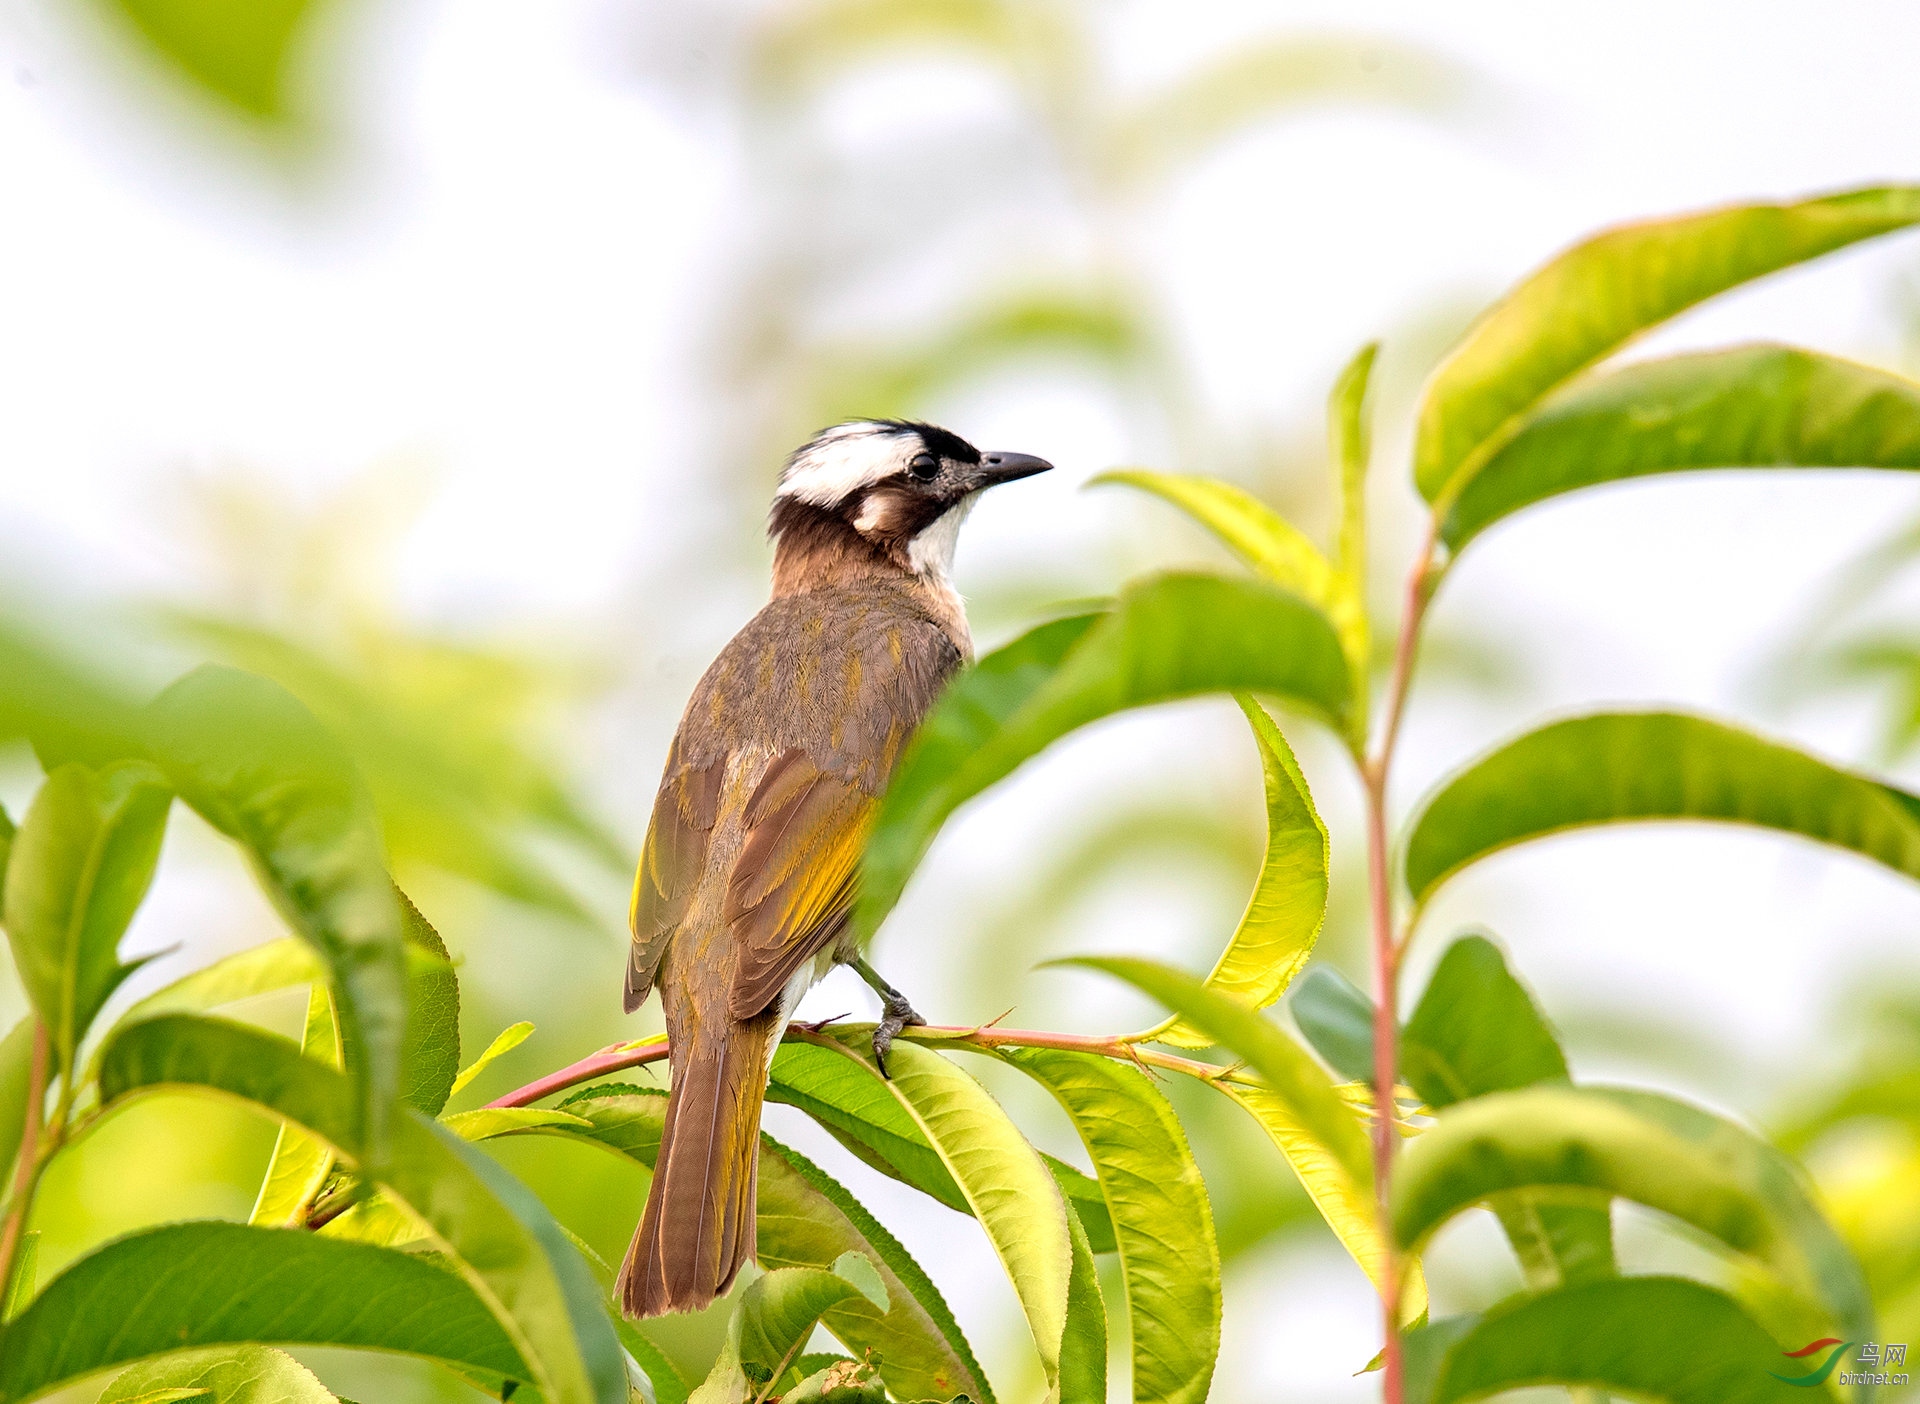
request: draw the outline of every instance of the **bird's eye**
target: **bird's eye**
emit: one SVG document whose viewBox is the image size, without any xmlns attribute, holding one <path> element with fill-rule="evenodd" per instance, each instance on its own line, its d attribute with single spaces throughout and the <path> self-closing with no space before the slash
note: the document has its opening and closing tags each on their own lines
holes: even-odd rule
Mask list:
<svg viewBox="0 0 1920 1404">
<path fill-rule="evenodd" d="M 914 456 L 908 466 L 908 472 L 915 480 L 923 482 L 930 481 L 939 473 L 939 462 L 932 454 L 923 452 Z"/>
</svg>

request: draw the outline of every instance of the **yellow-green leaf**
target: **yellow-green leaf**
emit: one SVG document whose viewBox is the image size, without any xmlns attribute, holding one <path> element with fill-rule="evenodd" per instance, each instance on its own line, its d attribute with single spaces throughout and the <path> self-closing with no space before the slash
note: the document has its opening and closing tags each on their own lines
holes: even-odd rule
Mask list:
<svg viewBox="0 0 1920 1404">
<path fill-rule="evenodd" d="M 1415 483 L 1431 503 L 1456 494 L 1545 395 L 1635 336 L 1701 301 L 1760 276 L 1920 221 L 1920 188 L 1890 187 L 1852 190 L 1793 203 L 1732 206 L 1612 228 L 1581 242 L 1527 278 L 1478 320 L 1435 373 L 1424 396 L 1416 437 Z"/>
<path fill-rule="evenodd" d="M 1329 839 L 1288 742 L 1262 706 L 1245 696 L 1237 698 L 1252 728 L 1263 767 L 1268 833 L 1265 855 L 1252 897 L 1233 936 L 1204 983 L 1255 1008 L 1264 1008 L 1279 998 L 1309 959 L 1324 921 L 1328 891 Z M 1176 1018 L 1147 1035 L 1156 1040 L 1180 1047 L 1203 1047 L 1213 1041 Z"/>
</svg>

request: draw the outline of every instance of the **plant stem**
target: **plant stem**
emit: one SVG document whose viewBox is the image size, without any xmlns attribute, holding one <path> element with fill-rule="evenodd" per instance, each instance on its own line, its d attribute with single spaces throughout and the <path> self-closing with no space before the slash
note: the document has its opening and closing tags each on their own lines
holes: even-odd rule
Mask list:
<svg viewBox="0 0 1920 1404">
<path fill-rule="evenodd" d="M 1374 1098 L 1373 1153 L 1377 1211 L 1384 1258 L 1380 1282 L 1383 1329 L 1383 1397 L 1386 1404 L 1403 1404 L 1405 1390 L 1403 1353 L 1399 1325 L 1402 1265 L 1393 1244 L 1390 1202 L 1396 1137 L 1394 1126 L 1395 1090 L 1398 1083 L 1398 982 L 1402 944 L 1396 940 L 1388 826 L 1388 787 L 1426 608 L 1438 583 L 1440 571 L 1435 562 L 1437 518 L 1429 525 L 1411 572 L 1384 703 L 1382 727 L 1377 749 L 1360 767 L 1364 791 L 1371 937 L 1376 999 L 1373 1039 Z"/>
<path fill-rule="evenodd" d="M 4 1225 L 0 1230 L 0 1297 L 4 1297 L 11 1283 L 13 1267 L 43 1162 L 39 1145 L 48 1075 L 50 1037 L 44 1021 L 36 1020 L 23 1131 L 10 1192 L 11 1205 Z"/>
<path fill-rule="evenodd" d="M 1007 1047 L 1047 1048 L 1090 1053 L 1147 1067 L 1176 1072 L 1207 1082 L 1252 1083 L 1237 1067 L 1213 1064 L 1143 1047 L 1122 1036 L 1097 1036 L 980 1026 L 945 1026 L 918 1025 L 905 1028 L 897 1037 L 909 1041 L 988 1048 Z M 664 1060 L 668 1050 L 664 1034 L 651 1038 L 612 1045 L 485 1104 L 491 1108 L 523 1107 L 564 1090 L 625 1069 Z M 790 1026 L 784 1038 L 790 1041 L 811 1041 L 818 1036 L 804 1027 Z"/>
</svg>

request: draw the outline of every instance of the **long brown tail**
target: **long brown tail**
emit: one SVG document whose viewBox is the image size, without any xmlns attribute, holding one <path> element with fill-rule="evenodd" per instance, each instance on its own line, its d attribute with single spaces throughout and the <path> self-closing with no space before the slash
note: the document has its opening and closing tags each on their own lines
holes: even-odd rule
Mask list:
<svg viewBox="0 0 1920 1404">
<path fill-rule="evenodd" d="M 697 1020 L 671 1051 L 672 1083 L 654 1175 L 643 1215 L 619 1275 L 616 1289 L 628 1316 L 641 1317 L 700 1309 L 726 1291 L 755 1246 L 758 1131 L 766 1084 L 768 1051 L 775 1022 L 770 1012 L 749 1020 Z"/>
</svg>

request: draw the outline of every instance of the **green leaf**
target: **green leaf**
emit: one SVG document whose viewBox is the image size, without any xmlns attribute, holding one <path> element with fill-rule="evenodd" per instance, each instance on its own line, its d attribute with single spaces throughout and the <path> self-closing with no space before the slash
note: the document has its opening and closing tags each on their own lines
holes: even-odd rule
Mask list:
<svg viewBox="0 0 1920 1404">
<path fill-rule="evenodd" d="M 730 1321 L 726 1343 L 707 1378 L 690 1396 L 689 1404 L 758 1404 L 772 1393 L 778 1379 L 798 1356 L 824 1311 L 858 1294 L 854 1285 L 830 1271 L 808 1268 L 780 1268 L 762 1275 L 744 1289 Z"/>
<path fill-rule="evenodd" d="M 97 772 L 79 764 L 62 765 L 47 777 L 11 847 L 4 914 L 15 963 L 32 1004 L 48 1027 L 56 1072 L 70 1070 L 91 1022 L 112 992 L 137 966 L 120 962 L 117 945 L 151 884 L 173 795 L 150 766 L 131 762 Z"/>
<path fill-rule="evenodd" d="M 124 1024 L 168 1013 L 199 1013 L 263 994 L 325 978 L 325 968 L 311 946 L 296 937 L 281 937 L 240 951 L 192 972 L 150 994 L 128 1007 L 109 1035 Z"/>
<path fill-rule="evenodd" d="M 245 847 L 268 894 L 297 934 L 314 946 L 328 966 L 346 1045 L 366 1052 L 353 1065 L 366 1150 L 377 1163 L 383 1154 L 384 1131 L 399 1093 L 407 1003 L 407 975 L 401 912 L 384 861 L 373 805 L 347 753 L 295 697 L 275 683 L 229 668 L 206 665 L 167 688 L 148 708 L 154 755 L 182 797 L 213 826 Z"/>
<path fill-rule="evenodd" d="M 1241 1059 L 1263 1080 L 1263 1088 L 1216 1080 L 1213 1084 L 1253 1115 L 1291 1165 L 1331 1228 L 1362 1268 L 1377 1281 L 1384 1259 L 1372 1187 L 1371 1153 L 1365 1128 L 1312 1056 L 1277 1025 L 1245 1005 L 1212 990 L 1189 975 L 1148 960 L 1113 957 L 1079 957 L 1052 963 L 1100 970 L 1120 978 L 1179 1013 L 1189 1024 Z"/>
<path fill-rule="evenodd" d="M 1528 992 L 1510 972 L 1497 946 L 1480 935 L 1459 938 L 1444 954 L 1404 1032 L 1401 1048 L 1402 1077 L 1432 1110 L 1474 1097 L 1543 1083 L 1568 1084 L 1568 1066 L 1557 1039 Z M 1609 1207 L 1555 1203 L 1547 1197 L 1523 1194 L 1507 1196 L 1495 1211 L 1523 1267 L 1528 1286 L 1538 1290 L 1615 1272 Z"/>
<path fill-rule="evenodd" d="M 1548 1082 L 1568 1083 L 1568 1067 L 1559 1043 L 1526 989 L 1511 974 L 1498 948 L 1483 936 L 1469 935 L 1454 942 L 1443 956 L 1403 1034 L 1401 1075 L 1430 1108 L 1438 1109 L 1476 1096 Z"/>
<path fill-rule="evenodd" d="M 757 1258 L 763 1266 L 832 1268 L 851 1252 L 876 1262 L 887 1305 L 882 1311 L 866 1301 L 849 1301 L 826 1312 L 825 1325 L 853 1351 L 875 1353 L 891 1392 L 901 1399 L 946 1399 L 963 1393 L 983 1404 L 992 1404 L 994 1395 L 937 1288 L 910 1255 L 843 1187 L 804 1157 L 762 1132 L 757 1185 Z M 667 1102 L 665 1093 L 637 1089 L 568 1102 L 567 1110 L 586 1120 L 585 1128 L 551 1127 L 551 1133 L 587 1139 L 653 1169 Z M 828 1048 L 816 1050 L 836 1063 L 846 1062 Z"/>
<path fill-rule="evenodd" d="M 273 123 L 287 122 L 294 116 L 296 55 L 304 32 L 308 27 L 315 0 L 113 0 L 114 6 L 165 61 L 200 90 L 246 117 Z"/>
<path fill-rule="evenodd" d="M 974 728 L 975 743 L 962 750 L 944 716 L 951 705 L 977 715 L 979 701 L 962 680 L 929 719 L 940 740 L 926 747 L 916 738 L 890 781 L 866 849 L 858 918 L 862 931 L 873 931 L 893 905 L 948 814 L 1057 740 L 1081 726 L 1123 710 L 1215 691 L 1269 694 L 1323 716 L 1341 731 L 1351 703 L 1351 681 L 1338 638 L 1323 614 L 1296 596 L 1258 582 L 1176 573 L 1131 587 L 1002 721 L 997 730 Z M 1036 661 L 1022 677 L 1045 671 Z"/>
<path fill-rule="evenodd" d="M 958 1212 L 972 1214 L 972 1208 L 916 1122 L 882 1084 L 826 1047 L 789 1040 L 777 1049 L 767 1097 L 805 1111 L 854 1155 L 879 1172 L 915 1188 Z M 1074 1167 L 1043 1153 L 1042 1157 L 1063 1194 L 1080 1214 L 1094 1252 L 1114 1252 L 1114 1233 L 1099 1184 Z M 871 1031 L 872 1025 L 851 1025 L 847 1028 Z"/>
<path fill-rule="evenodd" d="M 29 739 L 46 771 L 76 761 L 100 766 L 143 754 L 138 714 L 118 689 L 43 637 L 20 626 L 15 620 L 0 617 L 0 737 Z"/>
<path fill-rule="evenodd" d="M 888 1059 L 891 1078 L 883 1081 L 937 1151 L 999 1256 L 1023 1309 L 1047 1379 L 1049 1400 L 1070 1404 L 1105 1400 L 1104 1380 L 1097 1395 L 1082 1393 L 1092 1363 L 1085 1360 L 1081 1340 L 1068 1335 L 1070 1298 L 1076 1255 L 1068 1209 L 1044 1163 L 995 1101 L 972 1078 L 938 1054 L 910 1042 L 896 1043 Z M 860 1030 L 830 1030 L 831 1047 L 881 1081 L 867 1035 Z M 1104 1341 L 1096 1372 L 1104 1375 Z"/>
<path fill-rule="evenodd" d="M 527 1021 L 521 1021 L 507 1027 L 497 1036 L 474 1062 L 460 1071 L 453 1081 L 449 1095 L 457 1095 L 495 1060 L 514 1049 L 535 1031 L 535 1025 Z"/>
<path fill-rule="evenodd" d="M 623 1347 L 648 1378 L 654 1392 L 654 1404 L 685 1404 L 690 1391 L 687 1383 L 678 1370 L 662 1351 L 632 1323 L 616 1312 L 613 1325 Z"/>
<path fill-rule="evenodd" d="M 29 1229 L 20 1236 L 9 1280 L 5 1286 L 4 1299 L 0 1301 L 0 1323 L 10 1321 L 19 1316 L 31 1302 L 37 1289 L 38 1257 L 42 1231 L 38 1229 Z"/>
<path fill-rule="evenodd" d="M 248 1222 L 266 1227 L 304 1227 L 309 1208 L 334 1166 L 333 1148 L 292 1121 L 282 1121 L 259 1193 Z M 303 1055 L 337 1071 L 343 1064 L 339 1026 L 330 989 L 323 982 L 310 986 L 301 1047 Z"/>
<path fill-rule="evenodd" d="M 1108 1362 L 1107 1315 L 1096 1266 L 1083 1221 L 1071 1201 L 1064 1203 L 1072 1253 L 1057 1388 L 1050 1393 L 1064 1404 L 1104 1404 L 1108 1396 L 1106 1371 Z"/>
<path fill-rule="evenodd" d="M 181 1352 L 130 1368 L 114 1379 L 100 1396 L 97 1404 L 160 1404 L 169 1400 L 200 1398 L 207 1404 L 335 1404 L 335 1397 L 309 1370 L 284 1352 L 266 1346 L 250 1345 Z"/>
<path fill-rule="evenodd" d="M 1338 1076 L 1352 1082 L 1371 1084 L 1373 1077 L 1373 1038 L 1376 1007 L 1370 998 L 1333 967 L 1322 965 L 1309 970 L 1291 996 L 1288 1006 L 1304 1038 Z"/>
<path fill-rule="evenodd" d="M 1221 1314 L 1220 1260 L 1205 1186 L 1177 1117 L 1165 1099 L 1139 1071 L 1095 1055 L 1044 1049 L 1005 1049 L 999 1055 L 1043 1084 L 1068 1112 L 1098 1174 L 1114 1224 L 1131 1323 L 1133 1398 L 1139 1404 L 1198 1404 L 1207 1398 L 1218 1350 Z"/>
<path fill-rule="evenodd" d="M 1359 624 L 1358 637 L 1348 641 L 1349 655 L 1363 667 L 1370 661 L 1364 605 L 1366 578 L 1366 510 L 1365 483 L 1372 451 L 1369 394 L 1372 371 L 1381 344 L 1373 341 L 1360 349 L 1339 375 L 1329 399 L 1329 437 L 1336 471 L 1340 513 L 1335 567 Z"/>
<path fill-rule="evenodd" d="M 1544 1085 L 1480 1097 L 1449 1107 L 1405 1150 L 1394 1182 L 1393 1225 L 1399 1244 L 1416 1251 L 1451 1217 L 1468 1208 L 1517 1191 L 1549 1192 L 1557 1202 L 1577 1204 L 1615 1195 L 1674 1216 L 1767 1270 L 1807 1302 L 1823 1308 L 1848 1335 L 1863 1339 L 1872 1333 L 1872 1305 L 1858 1264 L 1816 1207 L 1801 1171 L 1785 1155 L 1729 1121 L 1655 1093 Z"/>
<path fill-rule="evenodd" d="M 1489 1312 L 1448 1350 L 1432 1396 L 1434 1404 L 1478 1399 L 1531 1385 L 1583 1385 L 1659 1404 L 1790 1404 L 1810 1397 L 1777 1377 L 1795 1364 L 1782 1358 L 1781 1348 L 1726 1295 L 1686 1279 L 1639 1277 L 1588 1282 L 1513 1301 Z"/>
<path fill-rule="evenodd" d="M 29 1109 L 36 1017 L 28 1014 L 0 1042 L 0 1185 L 12 1185 L 11 1169 L 23 1138 Z M 37 1115 L 45 1108 L 31 1108 Z"/>
<path fill-rule="evenodd" d="M 409 1107 L 392 1124 L 392 1155 L 376 1168 L 366 1165 L 356 1110 L 356 1090 L 345 1076 L 301 1055 L 288 1041 L 245 1026 L 175 1014 L 133 1025 L 119 1034 L 102 1055 L 100 1081 L 103 1108 L 161 1088 L 209 1089 L 252 1102 L 309 1130 L 372 1173 L 449 1254 L 469 1286 L 489 1305 L 526 1361 L 536 1385 L 553 1404 L 623 1404 L 626 1386 L 623 1365 L 596 1286 L 585 1264 L 541 1204 L 498 1164 Z"/>
<path fill-rule="evenodd" d="M 1356 676 L 1363 676 L 1368 660 L 1368 634 L 1362 594 L 1354 576 L 1330 562 L 1308 538 L 1268 506 L 1243 489 L 1217 479 L 1134 470 L 1117 470 L 1098 475 L 1090 484 L 1114 483 L 1146 491 L 1177 507 L 1212 532 L 1263 580 L 1301 597 L 1324 613 L 1333 625 Z M 1343 549 L 1359 549 L 1354 523 L 1343 518 Z M 1345 381 L 1335 390 L 1336 397 L 1354 394 L 1352 383 Z M 1342 483 L 1365 468 L 1344 464 Z M 1336 413 L 1359 415 L 1358 403 L 1336 407 Z M 1360 371 L 1359 394 L 1364 395 L 1365 367 Z M 1369 367 L 1371 353 L 1362 353 Z M 1349 485 L 1358 490 L 1358 477 Z"/>
<path fill-rule="evenodd" d="M 1402 1333 L 1405 1393 L 1404 1404 L 1432 1404 L 1440 1373 L 1453 1346 L 1480 1323 L 1480 1314 L 1466 1314 L 1429 1321 Z M 1379 1368 L 1377 1362 L 1369 1368 Z"/>
<path fill-rule="evenodd" d="M 1869 778 L 1839 769 L 1800 751 L 1706 718 L 1667 713 L 1608 713 L 1570 719 L 1533 731 L 1471 764 L 1427 800 L 1413 822 L 1406 850 L 1406 882 L 1416 901 L 1424 903 L 1445 879 L 1474 861 L 1527 840 L 1587 825 L 1652 820 L 1724 821 L 1794 833 L 1874 859 L 1910 877 L 1920 877 L 1920 799 Z"/>
<path fill-rule="evenodd" d="M 1920 468 L 1920 384 L 1872 367 L 1795 347 L 1759 344 L 1632 364 L 1576 383 L 1543 403 L 1462 490 L 1446 516 L 1441 537 L 1456 554 L 1479 532 L 1513 512 L 1561 493 L 1654 474 L 1717 468 Z"/>
<path fill-rule="evenodd" d="M 1920 221 L 1920 189 L 1895 187 L 1849 191 L 1791 204 L 1735 206 L 1611 228 L 1573 247 L 1522 282 L 1475 324 L 1430 379 L 1416 431 L 1416 484 L 1429 502 L 1443 503 L 1458 493 L 1521 426 L 1527 414 L 1544 396 L 1639 333 L 1720 292 L 1779 269 Z"/>
<path fill-rule="evenodd" d="M 303 1233 L 198 1221 L 146 1230 L 101 1246 L 62 1271 L 0 1338 L 0 1402 L 18 1404 L 109 1367 L 171 1351 L 257 1341 L 389 1351 L 521 1379 L 528 1371 L 505 1332 L 464 1281 L 429 1259 Z"/>
<path fill-rule="evenodd" d="M 3 909 L 6 875 L 11 849 L 17 830 L 4 806 L 0 806 L 0 909 Z"/>
<path fill-rule="evenodd" d="M 1260 577 L 1331 613 L 1337 589 L 1335 569 L 1312 541 L 1267 505 L 1241 487 L 1217 479 L 1136 469 L 1106 471 L 1090 480 L 1088 486 L 1113 484 L 1132 487 L 1168 501 L 1215 535 Z"/>
<path fill-rule="evenodd" d="M 1296 761 L 1283 735 L 1261 705 L 1243 696 L 1237 699 L 1253 730 L 1263 767 L 1268 831 L 1266 850 L 1254 892 L 1235 932 L 1205 983 L 1211 988 L 1233 996 L 1258 1009 L 1278 999 L 1310 957 L 1325 919 L 1330 851 L 1327 833 Z M 1158 1041 L 1181 1047 L 1205 1047 L 1210 1040 L 1175 1019 L 1148 1035 Z"/>
<path fill-rule="evenodd" d="M 554 1126 L 586 1126 L 591 1124 L 574 1112 L 527 1107 L 487 1108 L 448 1114 L 441 1118 L 441 1124 L 466 1141 L 475 1142 L 510 1133 Z"/>
<path fill-rule="evenodd" d="M 408 1011 L 402 1054 L 402 1099 L 430 1117 L 439 1115 L 449 1099 L 461 1062 L 459 985 L 446 944 L 405 894 L 395 887 L 406 942 L 432 959 L 409 964 Z"/>
</svg>

